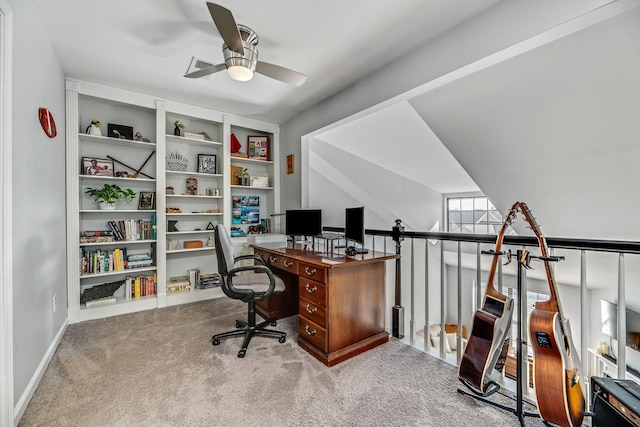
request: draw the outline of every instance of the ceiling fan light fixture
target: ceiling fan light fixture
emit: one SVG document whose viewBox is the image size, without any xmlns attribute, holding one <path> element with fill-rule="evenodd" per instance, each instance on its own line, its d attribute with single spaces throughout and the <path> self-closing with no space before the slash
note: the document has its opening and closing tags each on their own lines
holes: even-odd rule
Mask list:
<svg viewBox="0 0 640 427">
<path fill-rule="evenodd" d="M 229 49 L 226 44 L 223 44 L 223 54 L 228 74 L 233 79 L 239 81 L 248 81 L 252 79 L 258 60 L 258 52 L 257 47 L 253 44 L 243 41 L 244 51 L 242 54 Z"/>
<path fill-rule="evenodd" d="M 227 67 L 227 72 L 231 78 L 237 81 L 248 81 L 253 78 L 254 72 L 250 69 L 244 66 L 238 65 L 235 65 Z"/>
</svg>

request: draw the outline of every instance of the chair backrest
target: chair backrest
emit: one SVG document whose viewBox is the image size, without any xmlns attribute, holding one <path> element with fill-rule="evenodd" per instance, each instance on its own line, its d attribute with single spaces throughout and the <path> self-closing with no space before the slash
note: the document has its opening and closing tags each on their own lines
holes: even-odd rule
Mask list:
<svg viewBox="0 0 640 427">
<path fill-rule="evenodd" d="M 218 269 L 220 274 L 226 277 L 228 273 L 234 266 L 234 260 L 235 258 L 233 244 L 230 236 L 223 224 L 217 224 L 215 230 L 215 237 L 216 253 L 218 264 Z"/>
</svg>

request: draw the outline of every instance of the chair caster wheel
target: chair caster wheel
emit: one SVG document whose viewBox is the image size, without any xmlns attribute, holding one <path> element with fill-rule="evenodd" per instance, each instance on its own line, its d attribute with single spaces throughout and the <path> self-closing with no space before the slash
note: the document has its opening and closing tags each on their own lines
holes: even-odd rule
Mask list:
<svg viewBox="0 0 640 427">
<path fill-rule="evenodd" d="M 220 340 L 216 338 L 215 338 L 213 339 L 212 340 L 212 345 L 216 346 L 220 344 Z"/>
<path fill-rule="evenodd" d="M 279 338 L 279 343 L 285 343 L 286 341 L 286 336 L 283 336 Z"/>
<path fill-rule="evenodd" d="M 244 350 L 240 350 L 238 353 L 238 358 L 244 358 L 244 357 L 246 353 L 246 351 Z"/>
<path fill-rule="evenodd" d="M 242 323 L 238 320 L 236 320 L 236 328 L 241 328 L 243 327 Z"/>
<path fill-rule="evenodd" d="M 277 326 L 277 321 L 273 321 L 271 324 L 272 328 L 273 327 Z"/>
</svg>

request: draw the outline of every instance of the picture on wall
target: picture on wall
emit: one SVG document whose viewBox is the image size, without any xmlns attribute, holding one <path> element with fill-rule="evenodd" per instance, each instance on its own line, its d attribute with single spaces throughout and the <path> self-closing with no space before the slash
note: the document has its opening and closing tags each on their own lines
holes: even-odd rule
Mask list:
<svg viewBox="0 0 640 427">
<path fill-rule="evenodd" d="M 260 205 L 259 196 L 232 196 L 232 224 L 260 224 Z"/>
</svg>

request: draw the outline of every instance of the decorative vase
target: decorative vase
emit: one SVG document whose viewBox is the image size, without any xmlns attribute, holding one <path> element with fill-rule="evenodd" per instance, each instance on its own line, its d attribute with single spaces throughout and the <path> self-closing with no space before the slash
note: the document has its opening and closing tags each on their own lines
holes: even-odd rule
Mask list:
<svg viewBox="0 0 640 427">
<path fill-rule="evenodd" d="M 241 185 L 244 186 L 249 186 L 249 176 L 245 176 L 241 177 Z"/>
<path fill-rule="evenodd" d="M 100 210 L 115 210 L 116 208 L 116 203 L 100 202 L 99 201 L 99 206 Z"/>
<path fill-rule="evenodd" d="M 181 136 L 181 132 L 179 127 L 176 126 L 174 129 L 174 135 L 177 136 Z"/>
</svg>

